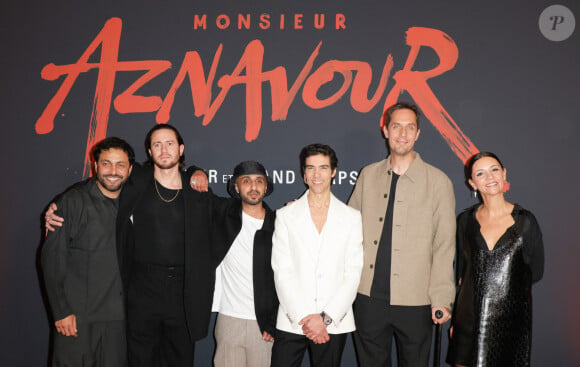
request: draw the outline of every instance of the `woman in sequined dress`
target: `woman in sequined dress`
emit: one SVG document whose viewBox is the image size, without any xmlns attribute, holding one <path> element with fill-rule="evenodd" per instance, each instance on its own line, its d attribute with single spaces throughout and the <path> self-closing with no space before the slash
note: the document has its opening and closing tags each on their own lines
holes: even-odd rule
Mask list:
<svg viewBox="0 0 580 367">
<path fill-rule="evenodd" d="M 460 287 L 458 292 L 453 315 L 450 346 L 447 361 L 456 366 L 498 367 L 530 366 L 532 306 L 531 285 L 542 278 L 544 262 L 542 235 L 534 215 L 519 205 L 510 203 L 504 199 L 504 188 L 506 184 L 506 170 L 495 153 L 481 152 L 472 157 L 466 166 L 466 180 L 481 199 L 481 203 L 468 208 L 457 217 L 457 271 Z"/>
</svg>

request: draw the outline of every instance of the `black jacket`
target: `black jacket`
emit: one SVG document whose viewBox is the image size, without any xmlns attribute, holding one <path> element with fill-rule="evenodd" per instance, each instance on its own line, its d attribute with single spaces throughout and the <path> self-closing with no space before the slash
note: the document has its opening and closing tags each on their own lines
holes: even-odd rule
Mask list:
<svg viewBox="0 0 580 367">
<path fill-rule="evenodd" d="M 228 248 L 223 242 L 211 241 L 212 221 L 219 206 L 225 204 L 225 199 L 218 199 L 210 193 L 200 193 L 190 188 L 187 176 L 182 173 L 182 183 L 184 199 L 185 217 L 185 245 L 184 307 L 188 330 L 192 341 L 200 340 L 207 335 L 212 303 L 215 280 L 215 268 L 225 256 Z M 117 222 L 117 252 L 121 276 L 125 290 L 127 290 L 132 272 L 134 255 L 135 241 L 131 216 L 141 197 L 149 186 L 154 184 L 153 167 L 141 167 L 134 165 L 132 174 L 124 186 L 120 198 Z"/>
<path fill-rule="evenodd" d="M 90 179 L 76 184 L 58 197 L 56 201 L 58 208 L 57 214 L 65 219 L 64 226 L 48 234 L 41 253 L 41 263 L 48 296 L 54 320 L 58 321 L 72 314 L 76 315 L 78 322 L 116 321 L 124 319 L 122 289 L 117 263 L 114 228 L 117 212 L 116 204 L 110 199 L 104 196 L 97 186 L 95 179 Z"/>
<path fill-rule="evenodd" d="M 265 331 L 274 337 L 276 330 L 276 320 L 279 303 L 275 290 L 273 270 L 271 266 L 272 238 L 274 229 L 275 213 L 263 202 L 266 213 L 262 228 L 256 232 L 254 239 L 253 254 L 253 274 L 254 306 L 258 324 L 262 333 Z M 223 249 L 224 244 L 229 249 L 242 227 L 242 205 L 240 199 L 228 199 L 226 205 L 216 205 L 221 207 L 215 211 L 213 221 L 212 234 L 214 245 L 217 249 Z"/>
</svg>

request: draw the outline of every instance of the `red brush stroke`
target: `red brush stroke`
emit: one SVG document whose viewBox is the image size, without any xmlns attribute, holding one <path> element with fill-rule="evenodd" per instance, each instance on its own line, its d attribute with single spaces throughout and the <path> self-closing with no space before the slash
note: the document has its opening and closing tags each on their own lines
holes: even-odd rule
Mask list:
<svg viewBox="0 0 580 367">
<path fill-rule="evenodd" d="M 65 75 L 61 86 L 47 105 L 36 124 L 37 134 L 45 134 L 53 131 L 55 118 L 79 76 L 93 69 L 98 69 L 98 74 L 86 150 L 83 176 L 87 176 L 90 171 L 89 152 L 94 143 L 105 138 L 117 72 L 145 71 L 130 87 L 118 94 L 113 104 L 116 111 L 122 114 L 156 112 L 156 123 L 168 123 L 177 91 L 188 76 L 195 116 L 202 117 L 203 126 L 210 124 L 233 86 L 244 85 L 246 92 L 246 121 L 245 140 L 249 142 L 258 138 L 262 124 L 263 83 L 269 83 L 271 91 L 272 121 L 284 120 L 301 87 L 303 103 L 313 109 L 325 108 L 336 103 L 351 89 L 349 102 L 354 110 L 365 113 L 373 109 L 384 94 L 394 63 L 391 55 L 387 56 L 377 87 L 372 96 L 368 97 L 372 76 L 372 69 L 368 63 L 360 61 L 328 60 L 312 72 L 313 67 L 322 46 L 321 41 L 310 55 L 289 89 L 286 69 L 282 66 L 263 71 L 264 47 L 260 40 L 252 40 L 246 47 L 243 54 L 231 74 L 225 74 L 217 79 L 218 94 L 212 101 L 212 92 L 220 59 L 223 51 L 223 44 L 218 45 L 207 76 L 200 55 L 194 51 L 186 52 L 180 68 L 165 97 L 135 95 L 141 87 L 171 68 L 171 62 L 163 60 L 118 61 L 122 22 L 120 18 L 110 18 L 75 64 L 61 65 L 48 64 L 42 69 L 41 77 L 46 80 L 55 80 Z M 460 159 L 464 162 L 478 150 L 443 107 L 426 81 L 453 69 L 458 59 L 458 50 L 454 41 L 446 34 L 436 29 L 413 27 L 407 31 L 406 43 L 411 47 L 404 68 L 396 72 L 393 77 L 396 83 L 388 94 L 384 104 L 385 109 L 396 102 L 401 93 L 407 91 Z M 421 47 L 428 47 L 434 50 L 441 62 L 433 69 L 425 71 L 412 71 Z M 319 89 L 334 79 L 337 74 L 342 75 L 342 83 L 332 94 L 324 99 L 318 97 Z M 99 63 L 87 62 L 100 46 L 101 50 Z"/>
<path fill-rule="evenodd" d="M 440 133 L 454 152 L 464 163 L 474 154 L 479 151 L 463 132 L 441 104 L 429 86 L 427 80 L 440 75 L 452 69 L 458 60 L 458 49 L 454 41 L 445 33 L 435 29 L 414 27 L 407 31 L 406 42 L 411 48 L 403 69 L 395 73 L 394 77 L 396 84 L 388 95 L 385 102 L 385 109 L 396 102 L 401 93 L 407 91 L 412 97 L 428 119 Z M 413 71 L 412 67 L 417 59 L 420 49 L 425 46 L 432 49 L 437 55 L 440 61 L 439 65 L 430 70 L 424 71 Z"/>
</svg>

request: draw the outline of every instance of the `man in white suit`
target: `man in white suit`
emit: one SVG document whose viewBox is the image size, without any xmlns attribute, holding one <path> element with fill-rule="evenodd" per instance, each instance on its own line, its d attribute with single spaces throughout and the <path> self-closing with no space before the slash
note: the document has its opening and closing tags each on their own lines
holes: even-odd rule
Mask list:
<svg viewBox="0 0 580 367">
<path fill-rule="evenodd" d="M 276 289 L 280 302 L 276 326 L 278 330 L 272 353 L 272 367 L 300 366 L 305 352 L 309 348 L 312 366 L 339 366 L 347 334 L 355 329 L 352 305 L 359 284 L 363 262 L 362 235 L 362 222 L 360 212 L 344 204 L 331 193 L 330 186 L 336 173 L 337 159 L 335 152 L 328 145 L 312 144 L 303 148 L 300 154 L 301 171 L 308 189 L 302 197 L 287 207 L 278 210 L 273 238 L 272 259 Z"/>
</svg>

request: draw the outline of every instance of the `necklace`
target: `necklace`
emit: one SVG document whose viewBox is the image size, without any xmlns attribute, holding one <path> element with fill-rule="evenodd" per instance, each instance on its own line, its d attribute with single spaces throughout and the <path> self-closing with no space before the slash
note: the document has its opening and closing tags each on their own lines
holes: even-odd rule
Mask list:
<svg viewBox="0 0 580 367">
<path fill-rule="evenodd" d="M 160 193 L 158 187 L 157 181 L 155 178 L 154 180 L 156 191 L 158 195 L 161 200 L 167 203 L 169 203 L 175 200 L 179 194 L 179 193 L 181 189 L 177 189 L 177 191 L 174 197 L 170 199 L 165 199 Z"/>
</svg>

